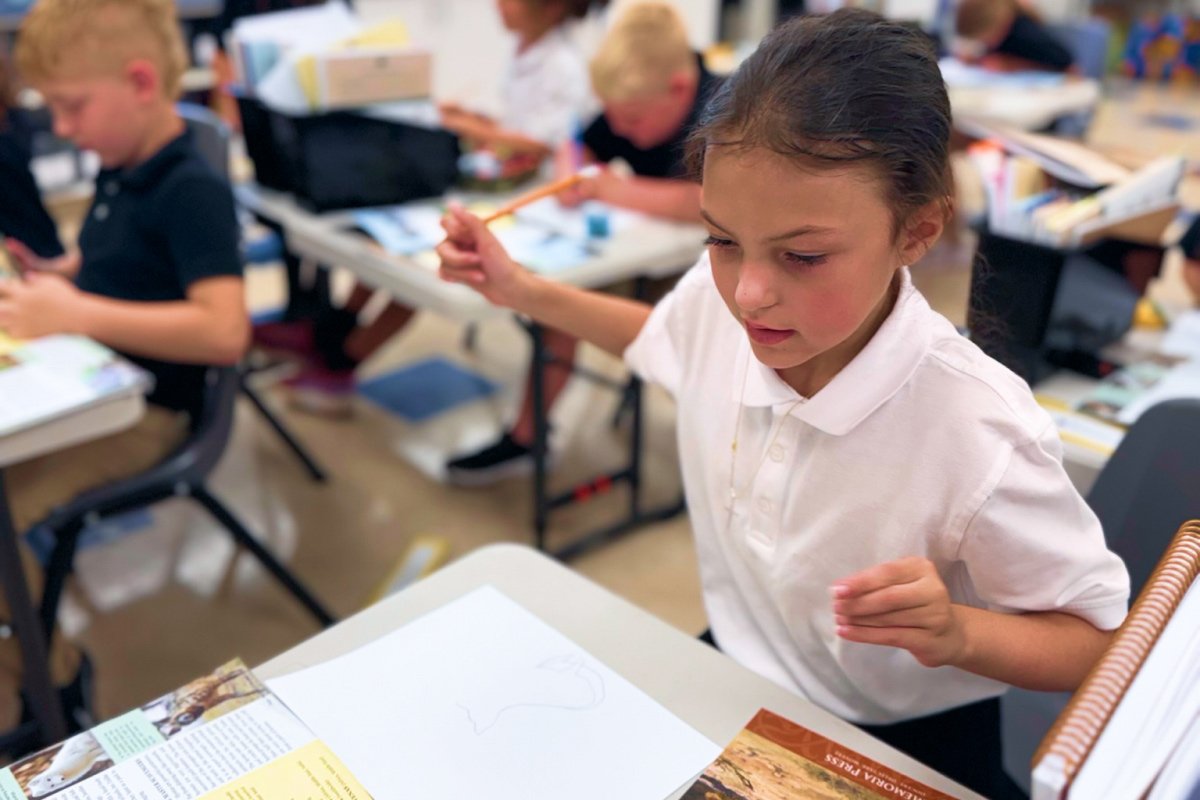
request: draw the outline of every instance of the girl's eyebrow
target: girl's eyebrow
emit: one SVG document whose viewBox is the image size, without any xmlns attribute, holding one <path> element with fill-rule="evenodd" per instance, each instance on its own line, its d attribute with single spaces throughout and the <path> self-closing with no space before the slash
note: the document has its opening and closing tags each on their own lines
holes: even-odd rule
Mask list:
<svg viewBox="0 0 1200 800">
<path fill-rule="evenodd" d="M 834 229 L 829 227 L 810 225 L 806 225 L 780 234 L 768 237 L 766 241 L 776 242 L 812 234 L 828 232 Z M 729 229 L 718 223 L 703 207 L 700 211 L 701 216 L 712 226 L 724 232 L 730 232 Z"/>
</svg>

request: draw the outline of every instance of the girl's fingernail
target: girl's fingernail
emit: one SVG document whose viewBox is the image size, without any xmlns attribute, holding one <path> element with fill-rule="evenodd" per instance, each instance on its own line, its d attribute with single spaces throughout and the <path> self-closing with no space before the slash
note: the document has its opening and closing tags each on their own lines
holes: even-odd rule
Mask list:
<svg viewBox="0 0 1200 800">
<path fill-rule="evenodd" d="M 836 584 L 831 587 L 831 593 L 834 598 L 842 598 L 847 597 L 850 593 L 849 587 L 841 584 Z"/>
</svg>

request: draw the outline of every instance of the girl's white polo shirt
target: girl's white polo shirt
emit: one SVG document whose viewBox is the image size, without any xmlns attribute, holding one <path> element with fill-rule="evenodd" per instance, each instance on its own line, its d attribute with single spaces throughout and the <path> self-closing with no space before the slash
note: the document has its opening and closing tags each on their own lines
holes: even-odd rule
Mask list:
<svg viewBox="0 0 1200 800">
<path fill-rule="evenodd" d="M 1126 615 L 1130 584 L 1124 564 L 1105 545 L 1099 521 L 1074 488 L 1061 465 L 1061 442 L 1049 416 L 1036 404 L 1026 384 L 963 337 L 916 292 L 906 269 L 895 308 L 866 347 L 821 391 L 805 401 L 753 355 L 746 334 L 720 299 L 706 254 L 657 307 L 624 358 L 638 374 L 668 389 L 677 399 L 679 445 L 708 618 L 721 649 L 740 663 L 851 721 L 880 724 L 921 716 L 1001 694 L 1006 685 L 951 667 L 925 668 L 907 651 L 844 641 L 836 636 L 829 589 L 833 581 L 874 565 L 914 554 L 934 561 L 955 602 L 1003 612 L 1062 610 L 1078 615 L 1102 629 L 1115 629 Z M 740 406 L 736 454 L 731 449 Z"/>
<path fill-rule="evenodd" d="M 562 25 L 549 31 L 523 52 L 515 54 L 504 75 L 501 88 L 503 110 L 500 121 L 502 125 L 553 147 L 571 138 L 576 125 L 584 124 L 595 112 L 597 104 L 592 95 L 590 79 L 584 57 Z"/>
</svg>

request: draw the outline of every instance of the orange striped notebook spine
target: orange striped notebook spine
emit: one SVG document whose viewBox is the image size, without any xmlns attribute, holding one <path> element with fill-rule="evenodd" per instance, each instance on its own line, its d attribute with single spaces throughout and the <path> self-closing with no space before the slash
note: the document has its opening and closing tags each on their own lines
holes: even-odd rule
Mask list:
<svg viewBox="0 0 1200 800">
<path fill-rule="evenodd" d="M 1048 772 L 1055 777 L 1053 794 L 1061 798 L 1092 749 L 1108 721 L 1169 620 L 1200 571 L 1200 521 L 1194 520 L 1183 524 L 1149 579 L 1109 647 L 1097 662 L 1041 744 L 1033 760 L 1035 784 Z M 1035 790 L 1035 798 L 1050 796 Z"/>
</svg>

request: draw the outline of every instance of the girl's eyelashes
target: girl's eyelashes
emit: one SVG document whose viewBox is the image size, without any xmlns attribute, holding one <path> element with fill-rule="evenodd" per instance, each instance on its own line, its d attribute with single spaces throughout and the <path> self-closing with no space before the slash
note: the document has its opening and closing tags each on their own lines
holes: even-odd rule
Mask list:
<svg viewBox="0 0 1200 800">
<path fill-rule="evenodd" d="M 787 252 L 783 254 L 784 261 L 804 267 L 811 267 L 823 264 L 827 259 L 827 254 L 804 254 Z M 705 242 L 705 246 L 721 249 L 737 247 L 737 243 L 730 239 L 709 234 Z"/>
<path fill-rule="evenodd" d="M 816 255 L 792 253 L 785 253 L 785 258 L 791 262 L 803 266 L 817 266 L 826 262 L 827 256 L 823 254 Z"/>
</svg>

